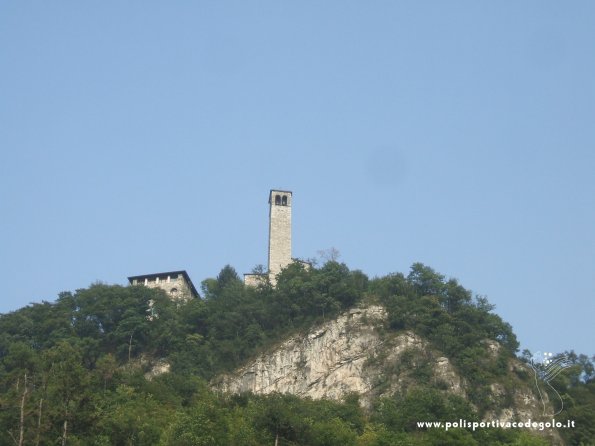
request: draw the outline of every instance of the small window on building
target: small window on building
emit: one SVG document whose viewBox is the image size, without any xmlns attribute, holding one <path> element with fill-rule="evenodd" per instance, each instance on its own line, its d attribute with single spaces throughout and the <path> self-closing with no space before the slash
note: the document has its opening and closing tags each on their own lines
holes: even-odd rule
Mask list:
<svg viewBox="0 0 595 446">
<path fill-rule="evenodd" d="M 287 206 L 287 197 L 285 194 L 282 198 L 282 205 Z"/>
<path fill-rule="evenodd" d="M 280 195 L 276 195 L 275 198 L 275 205 L 280 205 L 281 203 L 281 199 Z"/>
<path fill-rule="evenodd" d="M 177 288 L 173 288 L 170 290 L 170 294 L 175 297 L 178 295 L 178 290 Z"/>
</svg>

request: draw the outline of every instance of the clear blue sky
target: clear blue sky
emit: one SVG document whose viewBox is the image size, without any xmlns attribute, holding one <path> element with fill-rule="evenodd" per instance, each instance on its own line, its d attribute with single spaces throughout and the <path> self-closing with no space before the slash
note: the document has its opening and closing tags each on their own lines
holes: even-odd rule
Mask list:
<svg viewBox="0 0 595 446">
<path fill-rule="evenodd" d="M 407 270 L 418 260 L 490 299 L 504 319 L 511 323 L 525 349 L 595 353 L 595 2 L 487 1 L 174 1 L 30 2 L 5 0 L 0 4 L 0 281 L 2 285 L 1 313 L 32 303 L 56 298 L 58 292 L 85 287 L 96 281 L 125 285 L 126 276 L 185 268 L 197 285 L 229 263 L 242 273 L 267 260 L 267 197 L 270 187 L 294 191 L 294 256 L 314 258 L 319 250 L 335 246 L 344 262 L 373 276 Z"/>
</svg>

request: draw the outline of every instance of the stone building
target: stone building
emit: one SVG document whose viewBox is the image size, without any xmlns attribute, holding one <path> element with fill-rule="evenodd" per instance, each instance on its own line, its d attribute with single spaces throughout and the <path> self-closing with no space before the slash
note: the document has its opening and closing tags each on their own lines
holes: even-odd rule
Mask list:
<svg viewBox="0 0 595 446">
<path fill-rule="evenodd" d="M 262 280 L 263 276 L 268 276 L 273 286 L 276 282 L 276 276 L 293 261 L 291 254 L 291 246 L 292 248 L 291 236 L 292 192 L 283 190 L 271 189 L 269 195 L 269 238 L 268 261 L 268 274 L 244 274 L 244 280 L 245 284 L 255 286 Z"/>
<path fill-rule="evenodd" d="M 200 297 L 189 276 L 185 270 L 179 271 L 166 272 L 128 277 L 130 285 L 142 285 L 151 288 L 158 288 L 162 289 L 174 300 L 186 300 Z"/>
</svg>

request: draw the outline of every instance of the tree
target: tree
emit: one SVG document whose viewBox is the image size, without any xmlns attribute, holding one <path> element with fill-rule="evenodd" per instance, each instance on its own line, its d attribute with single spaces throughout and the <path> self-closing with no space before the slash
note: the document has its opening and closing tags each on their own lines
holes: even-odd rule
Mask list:
<svg viewBox="0 0 595 446">
<path fill-rule="evenodd" d="M 426 266 L 420 263 L 414 263 L 411 267 L 410 273 L 407 277 L 408 282 L 413 285 L 420 296 L 429 295 L 442 295 L 445 287 L 444 282 L 444 276 L 435 272 L 432 268 Z"/>
<path fill-rule="evenodd" d="M 173 422 L 168 428 L 160 444 L 163 446 L 215 446 L 227 444 L 227 435 L 228 427 L 226 421 L 226 413 L 211 399 L 199 402 L 189 411 L 178 411 Z"/>
<path fill-rule="evenodd" d="M 336 262 L 340 256 L 340 252 L 335 247 L 331 247 L 329 248 L 316 251 L 318 255 L 324 263 L 331 262 Z"/>
<path fill-rule="evenodd" d="M 54 347 L 47 351 L 44 358 L 48 377 L 47 382 L 47 393 L 55 412 L 48 415 L 56 420 L 60 420 L 62 426 L 61 433 L 61 445 L 65 446 L 70 433 L 69 424 L 74 417 L 80 413 L 81 406 L 87 396 L 86 391 L 89 380 L 89 376 L 82 365 L 82 355 L 80 350 L 66 342 L 60 342 Z"/>
</svg>

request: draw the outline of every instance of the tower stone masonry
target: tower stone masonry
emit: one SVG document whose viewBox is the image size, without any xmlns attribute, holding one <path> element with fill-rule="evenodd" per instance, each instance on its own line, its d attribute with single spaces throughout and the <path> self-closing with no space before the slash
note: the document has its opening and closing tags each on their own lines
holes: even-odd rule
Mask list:
<svg viewBox="0 0 595 446">
<path fill-rule="evenodd" d="M 279 274 L 283 268 L 287 267 L 292 262 L 291 251 L 291 218 L 292 192 L 279 190 L 271 190 L 269 197 L 270 214 L 269 217 L 269 240 L 268 269 L 271 280 L 274 281 L 277 274 Z"/>
<path fill-rule="evenodd" d="M 272 284 L 276 285 L 276 276 L 293 261 L 292 254 L 291 219 L 292 215 L 292 192 L 284 190 L 272 189 L 269 194 L 269 239 L 268 262 L 268 270 L 267 274 L 244 274 L 244 281 L 246 285 L 256 286 L 267 276 Z"/>
</svg>

